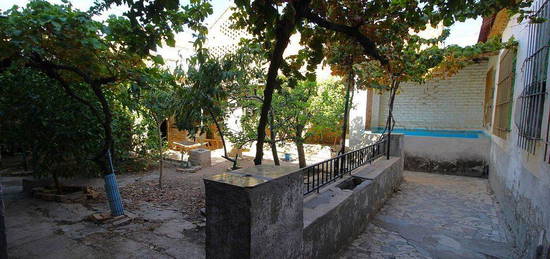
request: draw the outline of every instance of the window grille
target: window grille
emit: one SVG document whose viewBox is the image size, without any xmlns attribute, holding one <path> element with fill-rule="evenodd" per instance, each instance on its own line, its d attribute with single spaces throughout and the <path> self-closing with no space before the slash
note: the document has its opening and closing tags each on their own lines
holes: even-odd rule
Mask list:
<svg viewBox="0 0 550 259">
<path fill-rule="evenodd" d="M 487 73 L 486 78 L 485 96 L 484 101 L 484 113 L 483 126 L 487 128 L 490 128 L 492 121 L 493 106 L 494 92 L 494 80 L 495 72 L 493 68 L 491 67 Z"/>
<path fill-rule="evenodd" d="M 533 2 L 534 17 L 542 18 L 543 22 L 528 24 L 528 31 L 529 39 L 527 47 L 527 57 L 523 63 L 522 68 L 524 83 L 523 89 L 516 102 L 515 123 L 518 129 L 518 146 L 530 153 L 535 153 L 536 141 L 542 140 L 541 131 L 544 114 L 543 113 L 547 87 L 548 50 L 550 42 L 550 22 L 548 22 L 550 15 L 549 0 Z"/>
<path fill-rule="evenodd" d="M 511 117 L 513 98 L 513 94 L 515 74 L 515 50 L 505 49 L 500 57 L 499 66 L 499 72 L 497 88 L 497 93 L 495 105 L 495 115 L 493 129 L 493 134 L 501 138 L 506 139 L 511 129 Z"/>
</svg>

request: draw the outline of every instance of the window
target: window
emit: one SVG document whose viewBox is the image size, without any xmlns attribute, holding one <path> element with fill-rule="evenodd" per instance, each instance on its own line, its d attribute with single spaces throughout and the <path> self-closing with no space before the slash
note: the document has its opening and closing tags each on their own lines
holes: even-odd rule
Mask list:
<svg viewBox="0 0 550 259">
<path fill-rule="evenodd" d="M 484 101 L 484 113 L 483 126 L 487 128 L 490 128 L 492 121 L 493 106 L 494 92 L 494 76 L 495 72 L 493 68 L 491 67 L 487 73 L 486 78 L 485 96 Z"/>
<path fill-rule="evenodd" d="M 547 85 L 548 54 L 550 37 L 550 22 L 548 22 L 550 15 L 549 0 L 533 2 L 534 17 L 543 18 L 544 21 L 539 23 L 529 23 L 528 28 L 529 42 L 527 47 L 527 57 L 522 65 L 523 79 L 524 83 L 522 92 L 518 99 L 516 104 L 515 123 L 518 129 L 518 146 L 530 153 L 534 153 L 536 141 L 542 140 L 541 128 L 544 116 L 543 114 Z"/>
<path fill-rule="evenodd" d="M 511 115 L 513 99 L 513 95 L 515 72 L 515 50 L 505 49 L 500 56 L 498 81 L 497 86 L 497 94 L 495 104 L 495 113 L 493 129 L 493 134 L 501 138 L 506 139 L 511 129 Z"/>
</svg>

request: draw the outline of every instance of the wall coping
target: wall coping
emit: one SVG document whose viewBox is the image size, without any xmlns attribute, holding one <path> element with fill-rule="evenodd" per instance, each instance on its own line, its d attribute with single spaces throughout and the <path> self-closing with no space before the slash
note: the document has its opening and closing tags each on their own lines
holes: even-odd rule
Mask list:
<svg viewBox="0 0 550 259">
<path fill-rule="evenodd" d="M 260 165 L 257 166 L 246 168 L 236 170 L 211 176 L 204 179 L 206 181 L 215 182 L 246 188 L 252 188 L 276 179 L 284 177 L 297 172 L 296 168 L 291 166 Z"/>
</svg>

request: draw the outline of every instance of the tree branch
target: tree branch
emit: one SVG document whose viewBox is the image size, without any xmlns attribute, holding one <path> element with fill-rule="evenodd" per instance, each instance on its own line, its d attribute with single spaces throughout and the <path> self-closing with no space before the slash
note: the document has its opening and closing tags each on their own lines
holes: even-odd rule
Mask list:
<svg viewBox="0 0 550 259">
<path fill-rule="evenodd" d="M 109 150 L 111 151 L 111 155 L 114 159 L 115 152 L 114 151 L 113 144 L 114 140 L 113 139 L 111 123 L 112 123 L 112 113 L 110 109 L 109 104 L 106 98 L 101 89 L 99 84 L 89 84 L 98 99 L 101 105 L 104 116 L 104 120 L 102 123 L 104 130 L 104 146 L 102 150 L 98 153 L 94 159 L 99 162 L 102 155 L 106 155 Z M 104 174 L 108 174 L 107 165 L 100 163 L 100 165 L 104 166 L 103 170 Z"/>
<path fill-rule="evenodd" d="M 57 81 L 63 89 L 68 96 L 83 104 L 89 108 L 93 115 L 97 117 L 101 122 L 103 119 L 99 114 L 99 112 L 90 102 L 79 96 L 74 92 L 66 81 L 54 70 L 43 63 L 36 64 L 32 63 L 28 66 L 33 67 L 38 69 L 44 73 L 49 77 Z"/>
<path fill-rule="evenodd" d="M 243 97 L 244 99 L 249 100 L 256 100 L 262 102 L 265 100 L 261 97 L 256 95 L 250 95 L 252 96 L 247 96 Z"/>
<path fill-rule="evenodd" d="M 59 70 L 64 70 L 72 72 L 76 74 L 82 78 L 86 82 L 90 84 L 94 84 L 101 85 L 115 82 L 117 77 L 113 76 L 94 79 L 86 73 L 75 67 L 71 66 L 58 64 L 44 60 L 38 54 L 34 53 L 32 59 L 33 61 L 38 63 L 50 69 Z"/>
<path fill-rule="evenodd" d="M 379 53 L 374 42 L 364 35 L 359 31 L 359 27 L 353 27 L 345 25 L 334 23 L 322 18 L 318 15 L 313 13 L 311 10 L 307 10 L 304 15 L 305 18 L 309 20 L 309 21 L 329 30 L 339 32 L 345 34 L 350 37 L 355 39 L 356 41 L 360 43 L 363 48 L 365 53 L 369 56 L 381 62 L 383 66 L 388 66 L 388 60 Z"/>
</svg>

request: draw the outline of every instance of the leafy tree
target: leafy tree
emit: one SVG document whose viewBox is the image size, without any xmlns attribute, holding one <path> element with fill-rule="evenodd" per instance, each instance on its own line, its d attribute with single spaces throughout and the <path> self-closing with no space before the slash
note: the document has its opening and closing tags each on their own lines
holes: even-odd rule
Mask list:
<svg viewBox="0 0 550 259">
<path fill-rule="evenodd" d="M 211 9 L 201 1 L 192 1 L 189 8 L 183 8 L 175 1 L 163 1 L 153 6 L 146 1 L 130 1 L 130 6 L 141 5 L 145 8 L 133 8 L 124 16 L 112 16 L 104 22 L 94 21 L 91 16 L 114 3 L 118 4 L 122 1 L 108 1 L 98 9 L 86 12 L 73 9 L 70 4 L 54 5 L 42 0 L 30 1 L 26 8 L 14 7 L 5 12 L 0 22 L 0 63 L 0 73 L 16 73 L 22 68 L 31 69 L 56 83 L 42 85 L 51 88 L 57 87 L 68 97 L 77 102 L 99 122 L 102 130 L 101 145 L 90 159 L 96 163 L 104 174 L 109 174 L 113 169 L 109 164 L 111 154 L 115 155 L 113 132 L 113 102 L 107 97 L 112 93 L 120 92 L 126 86 L 139 86 L 143 76 L 141 72 L 146 66 L 145 61 L 162 64 L 162 59 L 151 54 L 151 50 L 163 40 L 170 44 L 172 31 L 181 29 L 187 23 L 197 30 L 205 30 L 201 24 L 205 14 L 211 13 Z M 177 15 L 180 19 L 172 21 L 163 20 L 170 16 L 162 16 L 167 13 Z M 154 24 L 169 24 L 174 27 L 163 26 L 162 30 L 155 30 Z M 150 40 L 155 43 L 141 44 Z M 145 33 L 135 33 L 144 29 Z M 185 14 L 176 14 L 190 10 Z M 154 39 L 142 38 L 150 36 Z"/>
<path fill-rule="evenodd" d="M 123 14 L 124 25 L 116 28 L 118 35 L 124 38 L 124 43 L 129 50 L 142 56 L 149 56 L 151 50 L 156 51 L 157 47 L 165 44 L 171 47 L 175 47 L 175 34 L 188 29 L 196 33 L 196 36 L 201 37 L 207 33 L 207 29 L 202 22 L 207 16 L 212 14 L 212 6 L 208 0 L 192 0 L 188 1 L 172 0 L 155 1 L 143 0 L 104 0 L 95 2 L 97 3 L 89 10 L 90 14 L 97 15 L 108 10 L 113 6 L 126 6 L 126 10 Z M 155 59 L 160 62 L 162 58 L 161 56 L 154 56 Z M 182 2 L 186 3 L 184 6 Z"/>
<path fill-rule="evenodd" d="M 234 101 L 243 112 L 240 120 L 241 132 L 231 132 L 230 137 L 231 141 L 241 147 L 257 140 L 257 131 L 256 127 L 259 120 L 259 111 L 264 100 L 262 91 L 264 78 L 267 71 L 267 57 L 268 53 L 256 41 L 244 39 L 241 39 L 240 46 L 234 53 L 228 53 L 225 57 L 233 62 L 235 71 L 235 90 L 232 97 Z M 275 165 L 280 165 L 277 149 L 277 143 L 284 141 L 286 139 L 278 137 L 282 126 L 280 122 L 275 120 L 276 114 L 275 110 L 270 108 L 268 121 L 269 129 L 269 133 L 265 140 L 269 145 L 272 151 L 273 159 Z"/>
<path fill-rule="evenodd" d="M 311 55 L 297 59 L 295 63 L 308 62 L 308 68 L 314 67 L 322 60 L 325 43 L 330 42 L 352 41 L 361 46 L 363 57 L 376 60 L 385 68 L 387 73 L 393 74 L 387 57 L 382 54 L 379 45 L 386 44 L 384 35 L 391 33 L 397 37 L 407 35 L 410 30 L 418 31 L 425 29 L 428 24 L 438 24 L 442 21 L 446 27 L 458 21 L 488 15 L 506 7 L 512 11 L 518 11 L 531 2 L 498 1 L 500 0 L 484 1 L 467 0 L 461 1 L 390 1 L 386 0 L 366 1 L 327 1 L 305 0 L 283 1 L 236 1 L 237 10 L 234 16 L 238 27 L 247 29 L 261 43 L 270 51 L 270 62 L 264 90 L 264 98 L 258 128 L 257 154 L 254 160 L 256 164 L 261 164 L 263 153 L 262 149 L 265 138 L 265 129 L 274 90 L 278 86 L 277 75 L 280 68 L 291 67 L 286 65 L 283 58 L 284 51 L 288 45 L 291 35 L 297 31 L 301 33 L 301 44 L 308 47 L 303 50 Z"/>
<path fill-rule="evenodd" d="M 206 49 L 202 48 L 201 42 L 197 44 L 197 53 L 189 59 L 189 65 L 187 70 L 182 69 L 178 69 L 178 75 L 183 83 L 183 87 L 178 88 L 178 100 L 176 115 L 176 123 L 177 127 L 183 130 L 187 130 L 191 135 L 202 134 L 210 131 L 210 125 L 214 124 L 222 141 L 224 152 L 224 158 L 234 163 L 235 168 L 237 160 L 229 157 L 225 138 L 228 131 L 226 121 L 229 116 L 231 111 L 236 107 L 236 103 L 232 101 L 231 97 L 234 96 L 235 86 L 235 64 L 230 60 L 223 58 L 217 58 L 210 55 Z"/>
<path fill-rule="evenodd" d="M 306 166 L 304 144 L 306 139 L 312 135 L 327 131 L 333 131 L 338 127 L 344 107 L 343 85 L 335 81 L 327 81 L 321 84 L 309 81 L 301 81 L 293 88 L 285 88 L 274 95 L 272 109 L 276 114 L 275 119 L 280 123 L 282 137 L 293 141 L 297 147 L 299 164 L 301 168 Z"/>
<path fill-rule="evenodd" d="M 162 135 L 162 124 L 175 115 L 177 101 L 175 97 L 176 82 L 175 79 L 170 72 L 159 68 L 150 68 L 144 72 L 149 76 L 145 77 L 146 81 L 140 83 L 147 85 L 140 90 L 140 102 L 143 107 L 140 106 L 141 110 L 141 114 L 144 114 L 146 118 L 152 122 L 155 134 L 150 134 L 154 137 L 150 137 L 149 140 L 156 144 L 152 144 L 157 151 L 155 156 L 159 163 L 159 187 L 162 188 L 163 178 L 163 154 L 168 149 Z"/>
<path fill-rule="evenodd" d="M 29 69 L 24 69 L 16 73 L 1 73 L 0 78 L 3 82 L 0 88 L 0 109 L 1 113 L 0 122 L 2 126 L 1 143 L 16 143 L 26 150 L 32 150 L 32 158 L 31 165 L 34 175 L 38 177 L 52 174 L 58 192 L 63 192 L 58 178 L 72 176 L 77 172 L 90 173 L 91 166 L 87 157 L 91 149 L 98 147 L 93 134 L 102 134 L 96 130 L 98 124 L 93 115 L 80 107 L 80 104 L 69 98 L 64 98 L 64 93 L 57 88 L 51 89 L 45 88 L 44 85 L 57 83 Z"/>
</svg>

